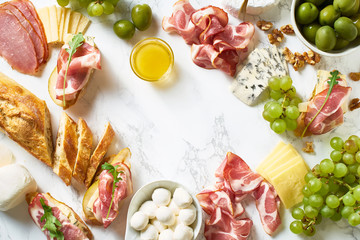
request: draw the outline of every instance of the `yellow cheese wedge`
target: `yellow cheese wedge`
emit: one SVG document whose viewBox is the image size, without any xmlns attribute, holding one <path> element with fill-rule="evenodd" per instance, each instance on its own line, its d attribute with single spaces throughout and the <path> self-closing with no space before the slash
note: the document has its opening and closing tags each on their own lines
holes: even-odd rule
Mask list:
<svg viewBox="0 0 360 240">
<path fill-rule="evenodd" d="M 73 11 L 72 13 L 71 11 L 70 21 L 69 19 L 69 24 L 68 33 L 75 34 L 77 34 L 77 30 L 80 20 L 80 19 L 82 15 L 81 13 Z"/>
<path fill-rule="evenodd" d="M 296 155 L 296 156 L 290 159 L 289 159 L 281 165 L 278 166 L 273 168 L 273 169 L 268 171 L 267 174 L 270 180 L 270 182 L 272 181 L 271 179 L 278 175 L 280 173 L 285 171 L 290 168 L 291 168 L 291 166 L 295 165 L 299 162 L 301 163 L 302 167 L 308 171 L 309 170 L 303 159 L 300 155 Z"/>
<path fill-rule="evenodd" d="M 76 33 L 80 33 L 78 32 L 84 33 L 87 29 L 88 25 L 89 27 L 90 21 L 87 17 L 86 17 L 83 15 L 81 15 L 80 21 L 77 28 Z"/>
<path fill-rule="evenodd" d="M 286 146 L 286 151 L 277 156 L 276 158 L 272 159 L 272 162 L 271 162 L 264 167 L 264 172 L 267 176 L 271 177 L 270 176 L 269 174 L 275 169 L 285 164 L 292 159 L 297 156 L 299 156 L 299 155 L 295 149 L 290 145 L 291 146 Z"/>
<path fill-rule="evenodd" d="M 64 18 L 64 22 L 63 24 L 64 24 L 62 32 L 62 38 L 61 36 L 62 41 L 64 41 L 65 37 L 69 32 L 69 25 L 71 13 L 71 9 L 69 8 L 65 8 Z"/>
<path fill-rule="evenodd" d="M 59 39 L 58 31 L 57 16 L 57 12 L 55 4 L 54 6 L 49 7 L 49 13 L 50 31 L 51 33 L 50 42 L 48 38 L 48 42 L 53 43 L 57 43 Z"/>
<path fill-rule="evenodd" d="M 269 162 L 270 162 L 274 155 L 280 154 L 278 153 L 282 151 L 283 151 L 286 145 L 283 141 L 280 141 L 276 146 L 270 153 L 259 165 L 256 170 L 258 173 L 263 172 L 264 167 L 266 167 Z"/>
<path fill-rule="evenodd" d="M 42 21 L 44 27 L 46 38 L 47 36 L 47 42 L 51 41 L 50 40 L 51 34 L 49 18 L 49 8 L 47 7 L 43 7 L 45 8 L 37 9 L 37 12 L 39 16 L 41 21 Z"/>
<path fill-rule="evenodd" d="M 58 20 L 58 30 L 59 38 L 59 42 L 63 43 L 63 37 L 62 39 L 63 35 L 64 28 L 65 16 L 65 8 L 61 7 L 59 7 L 57 8 Z"/>
</svg>

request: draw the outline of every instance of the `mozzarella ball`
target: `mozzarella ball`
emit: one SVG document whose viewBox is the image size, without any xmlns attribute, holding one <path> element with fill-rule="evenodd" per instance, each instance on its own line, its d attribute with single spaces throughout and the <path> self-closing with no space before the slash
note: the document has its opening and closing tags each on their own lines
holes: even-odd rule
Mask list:
<svg viewBox="0 0 360 240">
<path fill-rule="evenodd" d="M 139 231 L 144 230 L 147 225 L 149 221 L 149 219 L 147 215 L 144 213 L 139 211 L 135 213 L 134 213 L 130 220 L 130 224 L 132 228 Z"/>
<path fill-rule="evenodd" d="M 159 240 L 172 240 L 173 238 L 173 234 L 174 234 L 172 230 L 171 229 L 167 229 L 163 231 L 162 231 L 159 236 Z"/>
<path fill-rule="evenodd" d="M 148 219 L 152 219 L 155 218 L 155 213 L 158 207 L 156 205 L 153 201 L 149 200 L 149 201 L 144 202 L 139 209 L 139 211 L 143 212 L 145 214 L 150 218 Z"/>
<path fill-rule="evenodd" d="M 166 228 L 167 230 L 167 226 L 166 226 L 160 222 L 160 221 L 156 219 L 152 219 L 150 222 L 151 224 L 155 226 L 155 227 L 158 231 L 159 233 L 165 230 Z"/>
<path fill-rule="evenodd" d="M 175 220 L 175 216 L 173 212 L 172 212 L 170 208 L 163 206 L 162 206 L 158 208 L 156 212 L 156 218 L 163 224 L 169 226 L 174 224 Z"/>
<path fill-rule="evenodd" d="M 178 217 L 180 221 L 181 222 L 185 225 L 190 225 L 195 221 L 196 217 L 196 209 L 194 205 L 192 203 L 190 206 L 184 209 L 182 209 L 179 211 L 179 215 Z"/>
<path fill-rule="evenodd" d="M 193 236 L 193 229 L 191 227 L 183 225 L 184 224 L 179 224 L 176 228 L 173 235 L 173 240 L 192 240 Z"/>
<path fill-rule="evenodd" d="M 171 199 L 169 206 L 168 206 L 172 211 L 175 215 L 179 215 L 180 208 L 178 207 L 174 201 L 174 199 Z"/>
<path fill-rule="evenodd" d="M 174 192 L 173 199 L 176 204 L 179 208 L 184 208 L 189 207 L 193 200 L 191 196 L 185 189 L 181 188 L 177 188 Z"/>
<path fill-rule="evenodd" d="M 157 240 L 158 238 L 158 232 L 157 230 L 153 225 L 149 224 L 145 229 L 141 231 L 140 235 L 140 239 L 143 240 Z"/>
<path fill-rule="evenodd" d="M 178 216 L 175 216 L 175 220 L 173 224 L 168 226 L 168 228 L 172 230 L 173 231 L 175 231 L 176 227 L 180 224 L 182 223 L 180 222 Z"/>
<path fill-rule="evenodd" d="M 152 199 L 153 201 L 158 207 L 163 206 L 167 206 L 169 204 L 171 197 L 171 192 L 169 190 L 162 188 L 157 188 L 159 189 L 155 189 L 152 195 Z"/>
</svg>

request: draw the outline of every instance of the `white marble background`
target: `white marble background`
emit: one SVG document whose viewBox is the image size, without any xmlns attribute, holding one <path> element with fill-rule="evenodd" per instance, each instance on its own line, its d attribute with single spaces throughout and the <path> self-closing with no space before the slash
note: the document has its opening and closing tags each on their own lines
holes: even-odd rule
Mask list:
<svg viewBox="0 0 360 240">
<path fill-rule="evenodd" d="M 93 18 L 87 34 L 93 36 L 102 54 L 102 70 L 95 73 L 83 98 L 66 112 L 77 121 L 80 116 L 84 118 L 94 133 L 98 136 L 102 133 L 105 122 L 109 120 L 118 134 L 109 153 L 115 153 L 124 147 L 129 147 L 133 153 L 131 161 L 135 191 L 148 182 L 161 179 L 167 179 L 180 182 L 195 193 L 199 192 L 203 187 L 215 183 L 214 172 L 229 150 L 241 156 L 253 170 L 258 164 L 280 140 L 292 143 L 311 167 L 330 154 L 329 140 L 334 136 L 347 137 L 352 134 L 360 134 L 359 124 L 360 110 L 346 114 L 344 124 L 331 133 L 303 140 L 297 139 L 291 134 L 278 135 L 272 132 L 261 116 L 263 105 L 248 107 L 233 96 L 229 90 L 232 78 L 217 70 L 206 70 L 198 67 L 190 61 L 190 47 L 177 35 L 170 35 L 161 30 L 161 20 L 164 15 L 171 15 L 173 1 L 165 0 L 154 0 L 140 1 L 120 0 L 115 14 L 109 17 Z M 150 36 L 160 37 L 169 43 L 174 50 L 175 58 L 174 82 L 167 86 L 157 86 L 138 79 L 131 70 L 129 63 L 129 56 L 133 45 L 141 39 Z M 80 214 L 82 194 L 72 187 L 68 187 L 47 167 L 1 133 L 0 143 L 9 147 L 16 157 L 16 161 L 26 166 L 35 178 L 41 191 L 50 193 L 57 199 L 66 203 Z M 296 73 L 290 68 L 295 87 L 304 99 L 308 98 L 315 84 L 316 69 L 330 70 L 337 69 L 346 75 L 352 71 L 360 71 L 359 50 L 350 55 L 342 58 L 323 58 L 316 67 L 308 66 Z M 52 102 L 47 90 L 47 79 L 56 63 L 58 49 L 54 48 L 48 63 L 42 73 L 36 77 L 19 74 L 11 69 L 4 60 L 0 58 L 0 71 L 6 74 L 46 101 L 51 112 L 54 138 L 57 132 L 58 122 L 62 110 Z M 25 202 L 8 212 L 0 212 L 0 240 L 44 239 L 42 232 L 33 223 L 27 212 L 27 206 Z M 137 32 L 132 40 L 124 41 L 117 38 L 112 29 L 114 21 L 123 18 L 129 18 L 129 11 L 135 4 L 146 2 L 152 7 L 154 18 L 151 28 L 144 32 Z M 305 238 L 293 235 L 288 227 L 292 220 L 289 211 L 282 209 L 283 228 L 273 237 L 266 235 L 262 228 L 254 203 L 250 199 L 245 202 L 247 215 L 254 223 L 249 240 L 269 239 L 284 240 Z M 339 240 L 360 239 L 360 229 L 351 227 L 343 221 L 335 223 L 325 220 L 317 228 L 318 232 L 312 239 Z M 91 227 L 96 239 L 124 239 L 126 215 L 130 197 L 125 203 L 118 217 L 106 231 L 100 227 Z M 283 0 L 278 7 L 258 17 L 248 16 L 247 20 L 255 24 L 258 19 L 272 20 L 277 28 L 290 22 L 290 0 Z M 286 46 L 295 51 L 304 51 L 308 50 L 293 36 L 286 36 L 286 41 L 280 46 Z M 269 45 L 265 34 L 257 29 L 254 39 L 256 47 Z M 314 141 L 316 154 L 311 155 L 301 152 L 304 140 Z M 221 1 L 190 0 L 194 7 L 198 8 L 211 4 L 222 7 Z M 348 81 L 353 90 L 351 98 L 360 96 L 360 83 Z M 37 0 L 33 3 L 38 7 L 55 4 L 54 0 Z M 240 20 L 231 18 L 229 23 L 238 24 Z"/>
</svg>

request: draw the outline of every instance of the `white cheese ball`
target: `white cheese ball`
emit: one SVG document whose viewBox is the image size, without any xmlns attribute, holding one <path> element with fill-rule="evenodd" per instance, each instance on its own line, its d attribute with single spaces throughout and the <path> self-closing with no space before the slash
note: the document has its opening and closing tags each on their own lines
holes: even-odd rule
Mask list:
<svg viewBox="0 0 360 240">
<path fill-rule="evenodd" d="M 157 188 L 159 189 L 155 189 L 152 195 L 152 199 L 155 204 L 159 207 L 162 206 L 166 206 L 170 203 L 171 197 L 171 192 L 168 190 L 164 188 Z"/>
<path fill-rule="evenodd" d="M 180 224 L 181 224 L 181 223 L 178 218 L 178 216 L 175 216 L 175 220 L 173 224 L 167 227 L 173 231 L 175 231 L 176 227 Z"/>
<path fill-rule="evenodd" d="M 149 200 L 149 201 L 144 202 L 139 209 L 139 211 L 140 211 L 146 214 L 149 218 L 150 219 L 156 218 L 155 217 L 155 213 L 158 207 L 156 205 L 153 201 Z"/>
<path fill-rule="evenodd" d="M 157 240 L 158 238 L 158 232 L 157 230 L 153 225 L 149 224 L 145 229 L 141 231 L 140 235 L 140 239 L 143 240 Z"/>
<path fill-rule="evenodd" d="M 175 216 L 173 212 L 172 212 L 170 208 L 163 206 L 162 206 L 158 208 L 156 212 L 156 218 L 163 224 L 169 226 L 174 224 L 175 220 Z"/>
<path fill-rule="evenodd" d="M 177 188 L 174 192 L 173 199 L 176 204 L 179 208 L 184 208 L 189 207 L 193 200 L 191 196 L 185 189 L 181 188 Z"/>
<path fill-rule="evenodd" d="M 194 205 L 192 203 L 190 206 L 184 209 L 182 209 L 179 211 L 179 215 L 178 218 L 182 224 L 183 223 L 185 225 L 190 225 L 195 221 L 196 217 L 196 209 Z"/>
<path fill-rule="evenodd" d="M 171 199 L 169 206 L 168 206 L 172 211 L 175 215 L 179 215 L 180 208 L 178 207 L 174 201 L 174 199 Z"/>
<path fill-rule="evenodd" d="M 144 213 L 140 211 L 134 213 L 130 220 L 130 223 L 131 227 L 138 231 L 144 230 L 147 225 L 149 221 L 149 220 L 148 216 Z"/>
<path fill-rule="evenodd" d="M 155 227 L 158 231 L 159 233 L 165 230 L 166 228 L 167 230 L 167 226 L 163 224 L 158 220 L 156 219 L 152 219 L 150 222 L 151 224 L 155 226 Z"/>
<path fill-rule="evenodd" d="M 173 240 L 192 240 L 193 238 L 193 229 L 190 227 L 183 224 L 179 224 L 176 228 L 173 235 Z"/>
<path fill-rule="evenodd" d="M 159 240 L 173 240 L 173 234 L 174 234 L 172 230 L 170 229 L 165 229 L 167 230 L 162 231 L 159 236 Z"/>
</svg>

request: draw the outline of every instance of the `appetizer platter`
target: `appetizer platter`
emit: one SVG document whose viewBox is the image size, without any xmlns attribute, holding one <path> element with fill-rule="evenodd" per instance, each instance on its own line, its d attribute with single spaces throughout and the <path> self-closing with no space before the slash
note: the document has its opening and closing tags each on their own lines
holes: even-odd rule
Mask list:
<svg viewBox="0 0 360 240">
<path fill-rule="evenodd" d="M 69 239 L 180 240 L 203 239 L 209 240 L 310 239 L 350 240 L 360 238 L 360 95 L 360 0 L 223 0 L 219 1 L 191 0 L 168 1 L 88 0 L 0 0 L 0 147 L 0 239 Z"/>
</svg>

